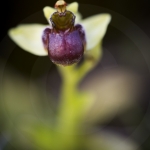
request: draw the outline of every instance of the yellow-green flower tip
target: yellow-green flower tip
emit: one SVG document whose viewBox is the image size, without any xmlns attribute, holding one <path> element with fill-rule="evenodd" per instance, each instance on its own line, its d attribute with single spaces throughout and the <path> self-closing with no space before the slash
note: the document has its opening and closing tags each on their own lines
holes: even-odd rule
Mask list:
<svg viewBox="0 0 150 150">
<path fill-rule="evenodd" d="M 54 8 L 47 6 L 43 8 L 44 15 L 47 20 L 49 20 L 52 13 L 53 14 L 56 10 Z"/>
<path fill-rule="evenodd" d="M 78 11 L 78 3 L 76 2 L 74 2 L 72 3 L 67 6 L 67 10 L 68 10 L 74 13 L 75 15 Z"/>
<path fill-rule="evenodd" d="M 42 36 L 43 29 L 47 26 L 43 25 L 37 24 L 27 24 L 25 25 L 20 25 L 14 28 L 11 28 L 8 32 L 9 35 L 11 39 L 23 49 L 28 52 L 33 54 L 41 56 L 45 56 L 48 55 L 48 52 L 44 49 L 41 38 Z"/>
</svg>

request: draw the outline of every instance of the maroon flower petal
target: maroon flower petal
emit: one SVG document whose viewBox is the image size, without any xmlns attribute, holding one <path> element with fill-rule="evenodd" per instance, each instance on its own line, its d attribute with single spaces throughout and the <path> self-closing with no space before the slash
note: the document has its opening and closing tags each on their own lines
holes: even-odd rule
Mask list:
<svg viewBox="0 0 150 150">
<path fill-rule="evenodd" d="M 61 13 L 57 12 L 53 13 L 50 19 L 50 20 L 52 24 L 52 28 L 53 29 L 47 28 L 43 31 L 42 39 L 44 48 L 49 51 L 48 52 L 49 56 L 52 62 L 56 64 L 64 65 L 64 66 L 73 64 L 79 62 L 83 56 L 84 50 L 86 43 L 85 33 L 82 26 L 79 24 L 74 26 L 75 18 L 75 17 L 73 13 L 69 11 L 66 11 Z"/>
</svg>

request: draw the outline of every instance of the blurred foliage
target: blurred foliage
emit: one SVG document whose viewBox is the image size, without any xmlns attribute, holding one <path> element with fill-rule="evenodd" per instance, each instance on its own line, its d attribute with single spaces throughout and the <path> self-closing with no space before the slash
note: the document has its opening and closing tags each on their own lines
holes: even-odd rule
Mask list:
<svg viewBox="0 0 150 150">
<path fill-rule="evenodd" d="M 135 143 L 131 139 L 109 132 L 102 131 L 89 133 L 95 128 L 95 122 L 99 121 L 102 123 L 112 118 L 116 114 L 133 107 L 138 90 L 136 88 L 138 84 L 138 77 L 128 72 L 123 70 L 112 72 L 107 72 L 102 75 L 97 74 L 86 84 L 79 89 L 78 86 L 81 80 L 95 65 L 87 67 L 86 69 L 82 69 L 84 65 L 89 63 L 91 60 L 86 57 L 84 62 L 77 66 L 64 67 L 58 66 L 58 71 L 60 72 L 62 79 L 62 84 L 59 103 L 57 105 L 53 105 L 54 97 L 49 95 L 48 102 L 45 94 L 46 94 L 42 87 L 40 82 L 36 82 L 32 80 L 27 80 L 17 73 L 10 70 L 1 73 L 2 77 L 1 90 L 1 110 L 0 116 L 2 124 L 1 129 L 3 135 L 9 135 L 9 143 L 4 149 L 23 149 L 42 150 L 40 149 L 49 150 L 70 149 L 75 150 L 80 149 L 93 150 L 101 150 L 99 149 L 108 150 L 134 150 L 137 148 Z M 95 59 L 95 64 L 97 63 L 97 59 Z M 94 58 L 91 63 L 94 63 Z"/>
</svg>

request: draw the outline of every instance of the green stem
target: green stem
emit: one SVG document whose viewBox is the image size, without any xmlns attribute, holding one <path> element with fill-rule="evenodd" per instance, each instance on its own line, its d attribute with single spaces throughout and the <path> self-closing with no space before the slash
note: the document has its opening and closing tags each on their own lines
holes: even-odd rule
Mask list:
<svg viewBox="0 0 150 150">
<path fill-rule="evenodd" d="M 61 149 L 72 149 L 76 147 L 79 142 L 79 139 L 77 135 L 81 132 L 80 128 L 81 124 L 83 115 L 84 115 L 85 111 L 91 102 L 87 100 L 91 99 L 88 95 L 78 91 L 78 84 L 89 71 L 94 68 L 98 61 L 100 56 L 99 44 L 94 48 L 93 52 L 95 53 L 91 54 L 90 55 L 90 60 L 87 53 L 85 60 L 81 66 L 77 67 L 76 65 L 68 66 L 70 67 L 65 67 L 59 66 L 58 68 L 60 72 L 62 79 L 62 83 L 60 99 L 60 103 L 58 111 L 58 131 L 61 132 L 59 139 L 61 140 L 62 144 Z"/>
<path fill-rule="evenodd" d="M 62 83 L 60 99 L 60 104 L 58 118 L 59 116 L 58 121 L 59 131 L 62 132 L 62 137 L 61 139 L 63 144 L 62 145 L 67 147 L 67 149 L 72 149 L 78 146 L 79 140 L 78 136 L 80 129 L 81 118 L 83 117 L 84 106 L 85 100 L 85 95 L 79 91 L 78 90 L 77 86 L 80 81 L 80 76 L 77 75 L 78 71 L 76 67 L 77 66 L 71 66 L 69 67 L 60 67 L 59 70 L 61 72 L 62 80 L 63 83 Z M 66 148 L 66 147 L 64 148 L 65 150 Z"/>
</svg>

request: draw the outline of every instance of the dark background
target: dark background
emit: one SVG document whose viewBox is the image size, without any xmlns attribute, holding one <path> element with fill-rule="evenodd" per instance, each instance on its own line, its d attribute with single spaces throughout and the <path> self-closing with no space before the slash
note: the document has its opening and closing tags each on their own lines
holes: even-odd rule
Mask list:
<svg viewBox="0 0 150 150">
<path fill-rule="evenodd" d="M 7 34 L 7 30 L 11 27 L 17 25 L 23 19 L 36 12 L 41 10 L 43 7 L 47 5 L 52 6 L 55 4 L 55 0 L 41 0 L 43 1 L 35 0 L 14 0 L 8 1 L 6 0 L 2 2 L 0 7 L 1 23 L 0 22 L 1 27 L 0 37 L 1 39 Z M 139 26 L 143 30 L 149 35 L 150 33 L 149 29 L 150 23 L 149 21 L 150 17 L 149 0 L 121 0 L 123 1 L 117 0 L 108 0 L 94 1 L 80 0 L 81 1 L 79 3 L 83 4 L 87 4 L 96 5 L 112 10 L 120 14 L 121 14 L 131 20 Z M 66 2 L 68 3 L 73 2 L 69 0 Z"/>
<path fill-rule="evenodd" d="M 14 0 L 8 1 L 6 0 L 1 2 L 0 9 L 0 41 L 1 43 L 5 37 L 6 39 L 8 29 L 17 25 L 30 15 L 42 10 L 44 6 L 52 6 L 55 4 L 55 0 L 18 0 Z M 80 0 L 79 3 L 84 4 L 97 5 L 104 8 L 111 10 L 120 14 L 127 18 L 138 26 L 150 38 L 150 0 L 106 0 L 94 1 Z M 110 50 L 117 60 L 119 64 L 123 66 L 132 68 L 139 73 L 143 74 L 145 79 L 145 90 L 143 95 L 143 99 L 141 99 L 141 106 L 143 109 L 143 114 L 147 112 L 148 110 L 150 95 L 149 90 L 150 92 L 150 76 L 148 67 L 150 64 L 146 64 L 146 63 L 141 56 L 137 57 L 141 60 L 136 63 L 130 60 L 132 56 L 132 52 L 129 52 L 129 59 L 123 60 L 118 54 L 120 49 L 114 48 L 115 45 L 110 44 L 114 42 L 119 41 L 119 34 L 117 30 L 115 34 L 114 28 L 110 26 L 104 40 L 104 46 L 107 48 L 112 47 Z M 8 51 L 5 49 L 0 49 L 0 58 L 5 61 L 7 61 L 7 65 L 10 65 L 18 71 L 25 75 L 27 79 L 31 72 L 34 63 L 38 57 L 30 54 L 24 51 L 21 51 L 18 46 L 14 51 Z M 142 144 L 141 147 L 144 150 L 150 150 L 150 127 L 145 126 L 143 129 L 147 137 Z M 110 123 L 119 126 L 119 123 L 115 120 Z M 53 64 L 51 70 L 55 72 L 57 70 Z M 43 20 L 40 20 L 41 23 L 47 23 L 43 16 Z M 48 58 L 43 57 L 42 59 L 47 62 Z M 71 3 L 73 1 L 68 0 L 67 3 Z M 150 53 L 147 53 L 148 56 L 150 60 Z M 11 39 L 8 44 L 12 44 Z M 136 141 L 140 140 L 135 137 Z M 38 17 L 37 20 L 38 23 Z M 59 80 L 56 81 L 59 82 Z M 37 76 L 39 75 L 34 75 Z M 58 77 L 53 77 L 56 78 Z"/>
</svg>

